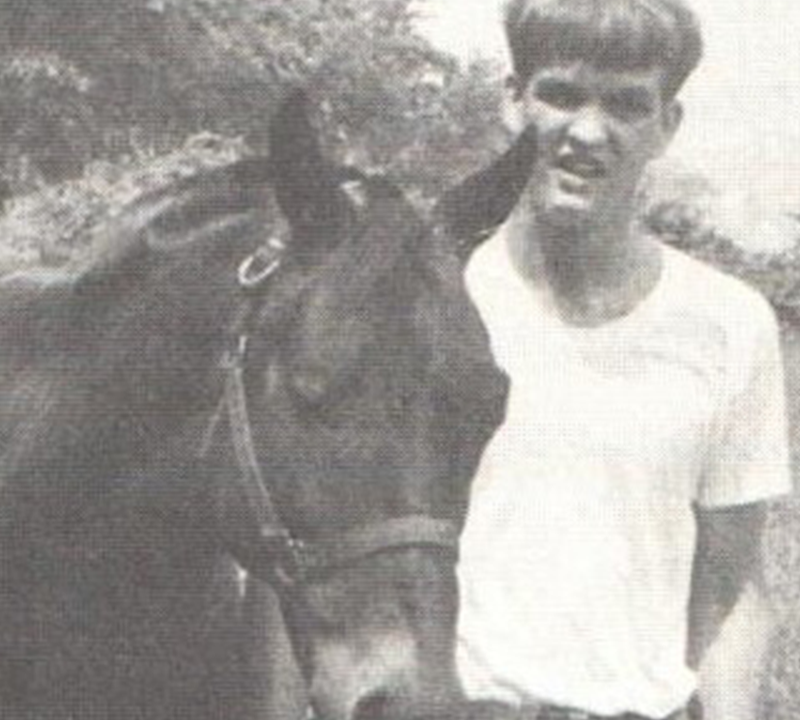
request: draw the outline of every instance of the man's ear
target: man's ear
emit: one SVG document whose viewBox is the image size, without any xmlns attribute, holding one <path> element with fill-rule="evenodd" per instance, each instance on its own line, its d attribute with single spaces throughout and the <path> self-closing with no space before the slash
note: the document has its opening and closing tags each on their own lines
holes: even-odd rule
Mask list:
<svg viewBox="0 0 800 720">
<path fill-rule="evenodd" d="M 520 134 L 524 129 L 525 123 L 522 111 L 522 97 L 525 89 L 523 81 L 516 75 L 510 75 L 506 78 L 502 106 L 502 119 L 507 129 L 515 136 Z"/>
</svg>

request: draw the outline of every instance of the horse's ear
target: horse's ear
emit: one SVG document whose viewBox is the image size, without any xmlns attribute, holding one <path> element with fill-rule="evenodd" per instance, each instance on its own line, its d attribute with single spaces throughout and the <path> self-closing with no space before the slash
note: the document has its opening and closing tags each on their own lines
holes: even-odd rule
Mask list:
<svg viewBox="0 0 800 720">
<path fill-rule="evenodd" d="M 434 216 L 436 223 L 445 230 L 450 250 L 465 260 L 478 245 L 506 220 L 516 205 L 528 181 L 538 155 L 538 142 L 535 128 L 531 125 L 517 139 L 509 149 L 487 167 L 475 173 L 445 193 L 435 207 Z"/>
<path fill-rule="evenodd" d="M 314 127 L 311 118 L 310 100 L 305 90 L 298 88 L 291 90 L 281 104 L 272 120 L 269 131 L 270 153 L 274 166 L 286 171 L 291 169 L 290 165 L 300 159 L 307 163 L 323 163 L 322 153 L 318 133 Z"/>
<path fill-rule="evenodd" d="M 301 231 L 310 230 L 331 229 L 341 218 L 345 200 L 339 187 L 337 169 L 324 157 L 318 132 L 312 121 L 311 105 L 305 90 L 296 89 L 290 92 L 273 118 L 269 133 L 271 168 L 273 173 L 275 196 L 282 211 L 293 228 Z"/>
</svg>

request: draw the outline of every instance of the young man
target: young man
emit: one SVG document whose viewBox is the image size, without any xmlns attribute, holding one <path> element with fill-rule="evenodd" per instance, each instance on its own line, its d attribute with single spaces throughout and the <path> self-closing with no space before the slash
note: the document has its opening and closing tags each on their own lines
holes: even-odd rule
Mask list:
<svg viewBox="0 0 800 720">
<path fill-rule="evenodd" d="M 525 718 L 684 718 L 698 687 L 707 720 L 753 720 L 760 667 L 772 620 L 764 593 L 759 550 L 766 499 L 789 491 L 782 371 L 776 325 L 766 301 L 744 285 L 658 243 L 635 219 L 637 186 L 648 163 L 663 153 L 681 123 L 682 109 L 675 95 L 700 58 L 702 42 L 696 18 L 679 0 L 511 0 L 505 25 L 513 60 L 509 113 L 517 131 L 535 132 L 538 152 L 525 189 L 507 221 L 470 257 L 467 284 L 487 326 L 496 358 L 512 380 L 507 418 L 485 453 L 475 483 L 462 545 L 458 665 L 464 688 L 471 698 L 521 707 Z"/>
</svg>

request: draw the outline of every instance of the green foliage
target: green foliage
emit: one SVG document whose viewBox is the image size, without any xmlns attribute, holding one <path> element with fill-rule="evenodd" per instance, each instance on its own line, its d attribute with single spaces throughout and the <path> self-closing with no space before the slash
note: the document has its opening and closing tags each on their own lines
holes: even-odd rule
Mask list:
<svg viewBox="0 0 800 720">
<path fill-rule="evenodd" d="M 800 305 L 800 222 L 792 242 L 782 249 L 768 252 L 751 249 L 727 236 L 714 221 L 714 215 L 692 200 L 664 200 L 646 209 L 644 220 L 649 230 L 666 242 L 754 286 L 770 301 L 780 314 L 789 309 Z"/>
<path fill-rule="evenodd" d="M 79 172 L 87 158 L 92 156 L 93 140 L 90 129 L 94 120 L 91 106 L 85 100 L 90 81 L 74 67 L 53 54 L 20 53 L 0 67 L 0 93 L 3 97 L 15 99 L 0 106 L 0 136 L 3 148 L 2 159 L 3 176 L 14 179 L 17 192 L 31 189 L 41 185 L 45 177 L 63 177 Z"/>
<path fill-rule="evenodd" d="M 0 58 L 0 89 L 15 102 L 0 105 L 1 172 L 18 198 L 4 219 L 4 243 L 13 257 L 25 263 L 40 257 L 54 263 L 83 247 L 85 229 L 131 198 L 106 181 L 110 173 L 127 179 L 120 186 L 140 187 L 142 173 L 152 179 L 178 157 L 192 156 L 190 139 L 200 133 L 241 140 L 241 152 L 266 152 L 270 117 L 289 86 L 302 85 L 311 91 L 328 152 L 342 161 L 390 173 L 424 202 L 486 161 L 504 139 L 498 116 L 498 86 L 488 65 L 476 64 L 463 69 L 414 32 L 413 0 L 88 0 L 0 0 L 0 32 L 6 52 Z"/>
<path fill-rule="evenodd" d="M 331 146 L 343 159 L 390 171 L 428 195 L 483 161 L 499 139 L 492 136 L 497 106 L 486 68 L 477 66 L 465 71 L 414 32 L 411 0 L 104 0 L 0 0 L 0 33 L 6 53 L 0 58 L 0 87 L 16 100 L 0 107 L 5 174 L 18 191 L 77 176 L 89 160 L 178 148 L 188 136 L 205 131 L 244 137 L 251 149 L 265 151 L 268 121 L 288 84 L 309 86 L 321 105 L 319 121 Z"/>
<path fill-rule="evenodd" d="M 50 186 L 13 200 L 0 221 L 0 236 L 5 240 L 0 246 L 0 275 L 31 266 L 59 266 L 70 263 L 81 263 L 95 242 L 95 231 L 103 229 L 114 216 L 143 194 L 166 187 L 182 178 L 189 177 L 200 171 L 228 164 L 242 157 L 246 149 L 241 141 L 207 133 L 189 137 L 182 147 L 165 154 L 126 157 L 113 163 L 98 161 L 89 164 L 82 178 Z"/>
</svg>

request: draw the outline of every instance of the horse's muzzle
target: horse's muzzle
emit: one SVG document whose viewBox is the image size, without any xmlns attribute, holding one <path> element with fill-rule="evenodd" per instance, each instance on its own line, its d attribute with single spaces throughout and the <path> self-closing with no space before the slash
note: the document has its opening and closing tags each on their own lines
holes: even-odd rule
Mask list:
<svg viewBox="0 0 800 720">
<path fill-rule="evenodd" d="M 394 631 L 387 631 L 372 636 L 358 643 L 322 643 L 316 647 L 314 654 L 315 673 L 310 685 L 310 697 L 314 713 L 321 720 L 407 720 L 437 717 L 444 715 L 443 708 L 451 706 L 456 694 L 455 681 L 440 669 L 426 667 L 419 655 L 415 640 L 410 634 Z"/>
</svg>

